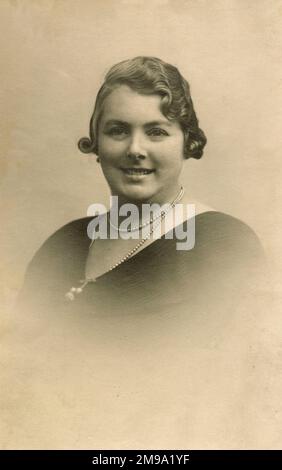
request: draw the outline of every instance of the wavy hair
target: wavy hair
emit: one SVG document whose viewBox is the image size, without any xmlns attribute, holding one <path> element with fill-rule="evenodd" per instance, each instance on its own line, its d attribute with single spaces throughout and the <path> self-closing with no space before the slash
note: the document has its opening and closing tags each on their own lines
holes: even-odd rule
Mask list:
<svg viewBox="0 0 282 470">
<path fill-rule="evenodd" d="M 184 136 L 184 157 L 188 159 L 192 157 L 198 159 L 202 157 L 204 147 L 207 141 L 205 134 L 199 127 L 190 92 L 189 83 L 185 80 L 176 67 L 157 58 L 153 57 L 138 56 L 138 57 L 120 62 L 112 67 L 105 76 L 104 82 L 97 95 L 94 111 L 90 120 L 89 133 L 89 137 L 84 137 L 79 140 L 78 145 L 79 149 L 84 153 L 94 153 L 98 155 L 98 128 L 99 122 L 103 108 L 103 104 L 108 95 L 116 88 L 120 85 L 127 85 L 133 90 L 141 94 L 157 94 L 161 96 L 161 111 L 168 120 L 174 120 L 178 121 L 182 129 Z"/>
</svg>

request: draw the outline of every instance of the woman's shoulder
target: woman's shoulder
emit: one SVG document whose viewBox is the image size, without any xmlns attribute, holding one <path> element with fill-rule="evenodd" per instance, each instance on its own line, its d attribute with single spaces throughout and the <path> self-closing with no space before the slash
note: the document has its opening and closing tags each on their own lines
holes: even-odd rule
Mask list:
<svg viewBox="0 0 282 470">
<path fill-rule="evenodd" d="M 57 249 L 62 249 L 67 246 L 69 247 L 70 245 L 74 246 L 78 244 L 78 243 L 83 245 L 88 243 L 89 245 L 90 240 L 87 234 L 87 228 L 93 217 L 82 217 L 84 218 L 75 219 L 63 225 L 56 230 L 50 235 L 46 239 L 37 251 L 37 253 L 50 252 Z"/>
<path fill-rule="evenodd" d="M 222 261 L 225 257 L 227 265 L 229 258 L 235 264 L 238 262 L 243 263 L 244 261 L 253 260 L 256 262 L 260 259 L 265 261 L 265 255 L 263 246 L 256 232 L 244 221 L 239 218 L 196 201 L 188 202 L 194 205 L 193 211 L 190 211 L 190 215 L 176 227 L 175 242 L 177 242 L 177 229 L 178 227 L 181 236 L 185 235 L 190 237 L 189 251 L 182 253 L 190 261 L 191 255 L 195 259 L 206 259 Z M 183 243 L 184 249 L 186 245 Z"/>
<path fill-rule="evenodd" d="M 82 237 L 87 235 L 87 227 L 91 220 L 93 220 L 93 217 L 85 217 L 81 218 L 72 220 L 65 224 L 60 227 L 47 238 L 46 242 L 54 242 L 61 239 L 65 239 L 75 237 Z"/>
<path fill-rule="evenodd" d="M 55 292 L 57 283 L 59 287 L 61 281 L 69 276 L 75 275 L 80 269 L 90 244 L 90 240 L 87 234 L 87 226 L 94 217 L 85 217 L 73 220 L 63 225 L 46 238 L 46 239 L 36 251 L 27 265 L 22 288 L 19 294 L 18 301 L 19 305 L 25 302 L 31 295 L 33 299 L 37 290 L 41 296 L 43 290 Z"/>
<path fill-rule="evenodd" d="M 198 237 L 198 243 L 210 243 L 230 239 L 228 240 L 235 242 L 243 241 L 261 245 L 259 239 L 254 230 L 245 222 L 239 218 L 219 210 L 199 200 L 184 196 L 183 202 L 183 207 L 186 207 L 186 213 L 184 225 L 188 224 L 189 220 L 195 221 L 196 240 Z"/>
<path fill-rule="evenodd" d="M 253 229 L 244 221 L 234 216 L 227 213 L 215 210 L 209 210 L 196 214 L 196 224 L 201 231 L 204 231 L 206 235 L 212 235 L 220 240 L 220 239 L 224 238 L 229 237 L 235 240 L 243 239 L 252 241 L 256 241 L 260 243 L 257 235 Z M 206 230 L 210 230 L 208 234 Z"/>
<path fill-rule="evenodd" d="M 249 244 L 263 250 L 260 240 L 255 231 L 246 222 L 235 216 L 219 210 L 200 201 L 197 200 L 187 201 L 194 206 L 194 210 L 191 212 L 192 216 L 189 216 L 186 222 L 187 224 L 189 217 L 195 219 L 195 240 L 198 245 L 204 243 L 206 246 L 207 242 L 210 246 L 214 243 L 219 243 L 224 241 L 228 241 L 234 245 L 243 244 Z"/>
<path fill-rule="evenodd" d="M 87 227 L 89 223 L 94 217 L 82 217 L 84 218 L 75 219 L 63 225 L 46 238 L 46 239 L 35 252 L 27 267 L 27 271 L 35 271 L 38 269 L 45 269 L 45 265 L 58 264 L 62 264 L 65 259 L 73 257 L 75 258 L 77 253 L 82 254 L 89 248 L 90 240 L 87 234 Z"/>
<path fill-rule="evenodd" d="M 234 265 L 243 263 L 245 265 L 249 264 L 266 263 L 266 257 L 265 251 L 260 239 L 254 230 L 244 221 L 234 216 L 224 212 L 214 210 L 210 211 L 204 211 L 196 216 L 195 221 L 195 247 L 202 247 L 206 253 L 210 253 L 214 257 L 225 258 L 226 262 L 230 259 Z"/>
</svg>

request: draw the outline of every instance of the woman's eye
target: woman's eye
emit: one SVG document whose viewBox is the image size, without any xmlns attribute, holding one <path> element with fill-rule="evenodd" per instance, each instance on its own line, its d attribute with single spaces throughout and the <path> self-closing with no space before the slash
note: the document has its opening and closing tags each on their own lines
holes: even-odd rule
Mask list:
<svg viewBox="0 0 282 470">
<path fill-rule="evenodd" d="M 157 137 L 162 136 L 168 136 L 168 134 L 164 129 L 158 128 L 153 128 L 149 130 L 148 133 L 149 136 Z"/>
<path fill-rule="evenodd" d="M 128 130 L 122 127 L 114 127 L 110 129 L 109 129 L 106 133 L 111 136 L 118 137 L 122 137 L 128 134 Z"/>
</svg>

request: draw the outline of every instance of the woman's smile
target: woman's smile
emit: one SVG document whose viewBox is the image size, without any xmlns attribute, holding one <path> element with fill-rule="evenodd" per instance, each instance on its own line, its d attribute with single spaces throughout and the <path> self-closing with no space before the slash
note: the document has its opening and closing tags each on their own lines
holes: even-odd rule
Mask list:
<svg viewBox="0 0 282 470">
<path fill-rule="evenodd" d="M 154 169 L 150 169 L 137 167 L 129 167 L 127 168 L 121 168 L 122 171 L 126 177 L 128 177 L 133 181 L 137 181 L 141 180 L 150 175 L 155 171 Z"/>
<path fill-rule="evenodd" d="M 98 152 L 103 172 L 111 190 L 112 195 L 120 196 L 123 201 L 148 201 L 162 203 L 172 199 L 180 188 L 178 180 L 184 161 L 183 149 L 184 143 L 184 135 L 178 122 L 169 120 L 164 116 L 161 110 L 161 96 L 154 94 L 147 95 L 138 93 L 126 85 L 120 85 L 105 99 L 98 132 Z"/>
</svg>

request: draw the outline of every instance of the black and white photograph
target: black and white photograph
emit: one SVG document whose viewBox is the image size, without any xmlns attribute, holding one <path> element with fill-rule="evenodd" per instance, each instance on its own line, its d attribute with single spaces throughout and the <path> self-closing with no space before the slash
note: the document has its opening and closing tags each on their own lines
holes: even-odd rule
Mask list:
<svg viewBox="0 0 282 470">
<path fill-rule="evenodd" d="M 0 311 L 1 315 L 1 405 L 0 450 L 131 450 L 135 449 L 276 450 L 281 448 L 282 416 L 281 400 L 282 388 L 281 365 L 282 349 L 281 182 L 281 0 L 41 0 L 4 0 L 0 3 L 1 67 L 1 233 Z"/>
</svg>

